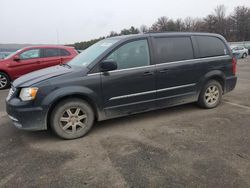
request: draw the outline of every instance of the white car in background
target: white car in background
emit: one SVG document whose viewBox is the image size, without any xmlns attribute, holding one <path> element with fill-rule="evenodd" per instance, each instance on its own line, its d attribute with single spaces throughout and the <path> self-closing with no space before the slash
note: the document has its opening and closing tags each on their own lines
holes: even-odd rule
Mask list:
<svg viewBox="0 0 250 188">
<path fill-rule="evenodd" d="M 231 46 L 232 51 L 234 55 L 235 55 L 239 58 L 246 58 L 248 54 L 248 49 L 245 48 L 241 46 Z"/>
</svg>

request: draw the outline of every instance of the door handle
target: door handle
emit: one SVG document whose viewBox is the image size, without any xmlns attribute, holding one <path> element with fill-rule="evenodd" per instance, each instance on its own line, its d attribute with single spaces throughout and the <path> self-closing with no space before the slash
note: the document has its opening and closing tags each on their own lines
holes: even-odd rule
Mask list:
<svg viewBox="0 0 250 188">
<path fill-rule="evenodd" d="M 42 61 L 37 61 L 34 63 L 40 64 L 41 62 Z"/>
<path fill-rule="evenodd" d="M 159 71 L 161 73 L 165 73 L 169 71 L 169 69 L 163 69 Z"/>
<path fill-rule="evenodd" d="M 143 73 L 143 76 L 146 76 L 153 75 L 153 72 L 149 71 L 147 71 Z"/>
</svg>

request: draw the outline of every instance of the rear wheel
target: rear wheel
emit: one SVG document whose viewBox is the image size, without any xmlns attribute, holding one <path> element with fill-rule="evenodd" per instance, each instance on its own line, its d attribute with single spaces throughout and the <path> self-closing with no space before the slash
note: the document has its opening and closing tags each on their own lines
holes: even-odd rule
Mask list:
<svg viewBox="0 0 250 188">
<path fill-rule="evenodd" d="M 246 58 L 247 56 L 247 54 L 245 52 L 242 56 L 242 58 Z"/>
<path fill-rule="evenodd" d="M 2 72 L 0 72 L 0 90 L 8 88 L 10 84 L 10 80 L 8 75 Z"/>
<path fill-rule="evenodd" d="M 200 94 L 198 102 L 199 106 L 203 107 L 208 109 L 217 107 L 220 103 L 222 98 L 222 87 L 220 83 L 218 81 L 214 80 L 209 80 L 203 88 Z"/>
<path fill-rule="evenodd" d="M 73 139 L 81 137 L 85 135 L 91 128 L 94 122 L 94 113 L 92 109 L 88 103 L 82 100 L 78 99 L 68 99 L 61 102 L 56 106 L 51 115 L 50 124 L 51 122 L 51 127 L 56 134 L 60 137 L 66 139 Z"/>
</svg>

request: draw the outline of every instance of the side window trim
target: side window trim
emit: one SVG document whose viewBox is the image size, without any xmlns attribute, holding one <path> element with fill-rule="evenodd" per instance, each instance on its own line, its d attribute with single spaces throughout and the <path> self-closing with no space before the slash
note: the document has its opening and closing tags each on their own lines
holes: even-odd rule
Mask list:
<svg viewBox="0 0 250 188">
<path fill-rule="evenodd" d="M 147 66 L 137 67 L 124 69 L 109 71 L 112 72 L 118 72 L 132 70 L 136 69 L 140 69 L 153 67 L 157 66 L 155 67 L 161 66 L 174 64 L 178 64 L 193 61 L 198 61 L 206 59 L 214 59 L 222 57 L 229 57 L 230 59 L 230 55 L 223 55 L 221 56 L 207 57 L 197 58 L 186 60 L 177 61 L 169 62 L 158 64 L 152 64 Z M 90 72 L 86 75 L 90 76 L 94 75 L 98 75 L 102 73 L 100 72 Z"/>
<path fill-rule="evenodd" d="M 219 56 L 205 57 L 200 57 L 199 59 L 199 57 L 191 59 L 186 60 L 174 61 L 168 62 L 157 64 L 155 65 L 158 66 L 170 64 L 175 64 L 188 62 L 193 61 L 197 61 L 207 59 L 214 59 L 222 57 L 230 57 L 230 55 L 221 55 Z"/>
</svg>

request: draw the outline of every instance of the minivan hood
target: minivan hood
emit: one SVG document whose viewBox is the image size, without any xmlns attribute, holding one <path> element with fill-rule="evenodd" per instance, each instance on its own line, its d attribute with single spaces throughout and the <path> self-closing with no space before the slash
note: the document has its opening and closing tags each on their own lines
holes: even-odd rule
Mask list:
<svg viewBox="0 0 250 188">
<path fill-rule="evenodd" d="M 16 87 L 28 87 L 36 83 L 46 80 L 50 78 L 55 77 L 69 73 L 73 72 L 73 69 L 66 66 L 62 66 L 58 65 L 56 66 L 55 66 L 32 72 L 20 77 L 13 82 L 13 86 Z"/>
</svg>

